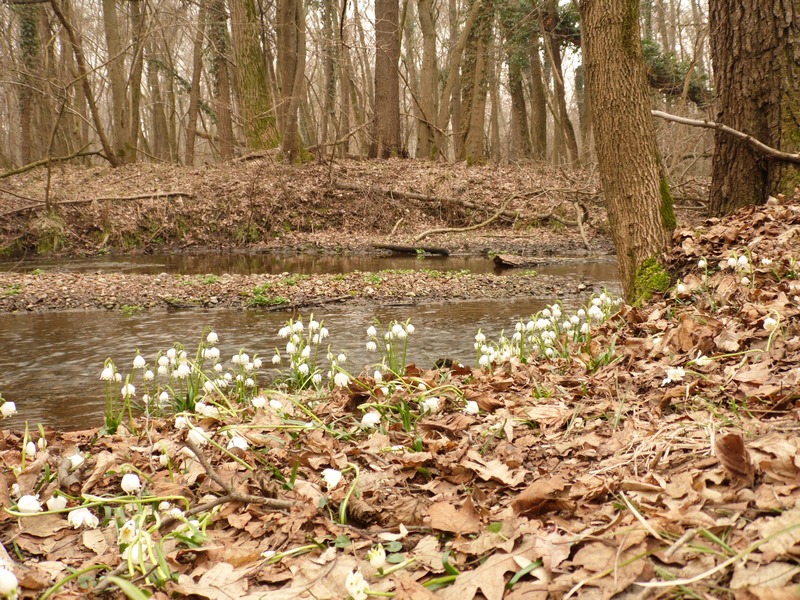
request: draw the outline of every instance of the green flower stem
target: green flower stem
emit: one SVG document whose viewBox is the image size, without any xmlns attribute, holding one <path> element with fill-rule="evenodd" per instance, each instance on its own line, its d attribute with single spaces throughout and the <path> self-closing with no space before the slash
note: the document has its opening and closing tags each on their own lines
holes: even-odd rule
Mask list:
<svg viewBox="0 0 800 600">
<path fill-rule="evenodd" d="M 77 571 L 75 571 L 49 588 L 40 596 L 40 600 L 46 600 L 49 598 L 63 586 L 85 574 L 90 572 L 103 569 L 108 570 L 112 569 L 108 565 L 102 564 L 95 564 Z"/>
<path fill-rule="evenodd" d="M 340 524 L 346 524 L 347 520 L 347 506 L 350 498 L 354 492 L 358 483 L 360 475 L 359 467 L 356 464 L 347 462 L 347 467 L 342 471 L 352 470 L 355 472 L 355 476 L 351 485 L 347 493 L 340 506 L 339 512 Z"/>
</svg>

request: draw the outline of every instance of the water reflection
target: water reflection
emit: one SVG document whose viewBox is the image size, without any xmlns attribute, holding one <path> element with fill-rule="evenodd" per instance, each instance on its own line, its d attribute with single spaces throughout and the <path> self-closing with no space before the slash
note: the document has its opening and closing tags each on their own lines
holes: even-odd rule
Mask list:
<svg viewBox="0 0 800 600">
<path fill-rule="evenodd" d="M 219 347 L 227 362 L 242 346 L 251 354 L 271 357 L 275 348 L 286 345 L 276 334 L 287 318 L 285 313 L 217 310 L 161 313 L 154 312 L 128 316 L 119 313 L 75 312 L 0 315 L 4 349 L 0 356 L 0 389 L 7 400 L 17 402 L 18 416 L 1 422 L 3 427 L 22 427 L 26 418 L 32 425 L 38 422 L 47 423 L 59 429 L 78 429 L 102 424 L 103 386 L 98 377 L 105 357 L 113 357 L 122 372 L 129 372 L 137 348 L 152 363 L 155 354 L 177 342 L 183 343 L 192 351 L 201 338 L 204 328 L 210 326 L 220 335 Z M 358 372 L 376 356 L 365 351 L 366 329 L 375 318 L 386 324 L 393 319 L 404 320 L 410 317 L 417 330 L 411 340 L 409 360 L 428 367 L 444 356 L 474 363 L 473 337 L 480 327 L 490 338 L 497 337 L 502 329 L 511 330 L 517 318 L 537 312 L 548 302 L 532 299 L 512 302 L 471 301 L 447 304 L 369 308 L 361 307 L 341 307 L 326 309 L 315 314 L 331 331 L 330 343 L 334 352 L 346 351 L 349 369 Z"/>
</svg>

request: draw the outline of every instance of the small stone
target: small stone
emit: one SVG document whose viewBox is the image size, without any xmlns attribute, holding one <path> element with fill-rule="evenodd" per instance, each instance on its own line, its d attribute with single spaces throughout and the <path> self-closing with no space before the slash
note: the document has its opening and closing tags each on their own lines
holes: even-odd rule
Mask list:
<svg viewBox="0 0 800 600">
<path fill-rule="evenodd" d="M 587 288 L 586 284 L 581 283 L 581 284 L 578 285 L 577 288 L 579 292 L 585 291 Z"/>
<path fill-rule="evenodd" d="M 213 305 L 215 305 L 219 303 L 219 300 L 217 296 L 211 296 L 209 300 L 209 303 Z"/>
</svg>

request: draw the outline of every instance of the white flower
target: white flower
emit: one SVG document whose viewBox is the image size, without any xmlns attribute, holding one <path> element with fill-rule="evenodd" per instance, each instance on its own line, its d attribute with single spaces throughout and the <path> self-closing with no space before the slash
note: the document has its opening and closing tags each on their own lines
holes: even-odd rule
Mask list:
<svg viewBox="0 0 800 600">
<path fill-rule="evenodd" d="M 263 363 L 261 359 L 259 358 L 255 358 L 252 363 L 252 364 L 255 369 L 259 369 L 262 367 Z"/>
<path fill-rule="evenodd" d="M 319 334 L 320 340 L 327 338 L 329 335 L 329 330 L 325 327 L 321 327 Z"/>
<path fill-rule="evenodd" d="M 602 310 L 599 306 L 593 304 L 588 310 L 588 315 L 592 318 L 598 321 L 604 319 L 604 314 Z"/>
<path fill-rule="evenodd" d="M 676 291 L 678 295 L 681 295 L 686 294 L 688 288 L 687 287 L 683 282 L 679 282 L 676 287 Z"/>
<path fill-rule="evenodd" d="M 169 365 L 169 358 L 163 355 L 159 357 L 157 362 L 159 366 L 161 366 L 165 367 Z"/>
<path fill-rule="evenodd" d="M 209 441 L 204 430 L 200 427 L 195 427 L 190 430 L 187 435 L 187 439 L 195 445 L 199 447 L 205 446 Z"/>
<path fill-rule="evenodd" d="M 0 407 L 0 413 L 4 419 L 5 418 L 15 415 L 17 411 L 15 403 L 7 401 Z"/>
<path fill-rule="evenodd" d="M 410 335 L 414 333 L 415 331 L 415 327 L 410 323 L 409 322 L 406 326 L 406 332 Z"/>
<path fill-rule="evenodd" d="M 734 257 L 729 257 L 726 262 L 728 268 L 736 268 L 737 264 L 737 259 Z"/>
<path fill-rule="evenodd" d="M 322 374 L 318 372 L 317 372 L 313 374 L 311 379 L 313 384 L 317 386 L 321 384 L 322 380 Z"/>
<path fill-rule="evenodd" d="M 340 353 L 337 357 L 338 364 L 339 363 L 345 363 L 347 359 L 346 355 L 342 353 Z"/>
<path fill-rule="evenodd" d="M 396 323 L 391 327 L 391 332 L 394 336 L 399 338 L 401 334 L 405 334 L 405 330 L 404 330 L 402 325 L 398 323 Z"/>
<path fill-rule="evenodd" d="M 67 458 L 70 462 L 72 469 L 75 469 L 82 465 L 85 461 L 84 457 L 80 453 L 76 453 Z"/>
<path fill-rule="evenodd" d="M 118 535 L 118 541 L 120 545 L 130 544 L 136 537 L 138 529 L 136 522 L 132 520 L 128 520 L 119 530 Z"/>
<path fill-rule="evenodd" d="M 386 555 L 385 550 L 382 544 L 375 544 L 367 553 L 367 558 L 371 565 L 372 566 L 377 569 L 381 568 L 386 562 Z"/>
<path fill-rule="evenodd" d="M 203 357 L 207 359 L 215 360 L 219 359 L 220 355 L 219 349 L 215 347 L 210 347 L 212 348 L 207 348 L 203 350 Z"/>
<path fill-rule="evenodd" d="M 681 367 L 672 367 L 666 370 L 666 378 L 662 381 L 662 385 L 683 380 L 685 374 L 685 370 Z"/>
<path fill-rule="evenodd" d="M 750 266 L 749 260 L 747 256 L 743 255 L 737 259 L 737 266 L 740 270 L 744 270 L 749 268 Z"/>
<path fill-rule="evenodd" d="M 371 326 L 368 327 L 367 331 L 367 335 L 373 337 L 377 335 L 377 331 L 375 327 L 371 325 Z"/>
<path fill-rule="evenodd" d="M 121 397 L 125 398 L 134 397 L 136 390 L 134 384 L 127 383 L 120 389 L 120 393 Z"/>
<path fill-rule="evenodd" d="M 228 382 L 232 381 L 233 377 L 231 373 L 228 373 L 226 372 L 223 377 L 223 380 Z"/>
<path fill-rule="evenodd" d="M 366 600 L 368 597 L 369 587 L 363 575 L 360 570 L 355 570 L 347 575 L 345 583 L 345 587 L 352 600 Z"/>
<path fill-rule="evenodd" d="M 297 368 L 298 372 L 303 375 L 307 375 L 309 371 L 309 365 L 305 363 L 301 363 Z"/>
<path fill-rule="evenodd" d="M 573 325 L 578 325 L 580 322 L 580 318 L 576 315 L 574 315 L 570 317 L 570 323 Z"/>
<path fill-rule="evenodd" d="M 106 381 L 110 381 L 114 379 L 114 369 L 110 366 L 106 366 L 102 371 L 100 376 L 100 380 Z"/>
<path fill-rule="evenodd" d="M 712 362 L 711 358 L 707 356 L 702 354 L 698 354 L 698 356 L 694 361 L 695 364 L 702 367 L 708 365 Z"/>
<path fill-rule="evenodd" d="M 284 326 L 284 327 L 280 329 L 278 335 L 282 338 L 286 338 L 291 334 L 291 330 L 288 326 Z"/>
<path fill-rule="evenodd" d="M 10 495 L 15 498 L 19 498 L 21 494 L 21 490 L 19 485 L 20 484 L 16 482 L 12 484 L 10 491 Z"/>
<path fill-rule="evenodd" d="M 160 466 L 165 467 L 169 466 L 170 459 L 168 455 L 166 454 L 160 454 L 159 457 L 159 462 Z"/>
<path fill-rule="evenodd" d="M 481 332 L 479 331 L 475 336 L 475 341 L 480 344 L 484 342 L 486 340 L 486 336 Z"/>
<path fill-rule="evenodd" d="M 213 331 L 212 331 L 207 335 L 206 342 L 213 345 L 218 343 L 219 339 L 217 334 Z"/>
<path fill-rule="evenodd" d="M 372 352 L 378 351 L 377 350 L 377 344 L 373 341 L 371 340 L 366 343 L 366 350 Z"/>
<path fill-rule="evenodd" d="M 265 407 L 267 401 L 265 397 L 263 396 L 255 396 L 251 401 L 253 406 L 257 409 L 261 409 Z"/>
<path fill-rule="evenodd" d="M 0 566 L 0 595 L 11 600 L 15 600 L 18 596 L 18 580 L 14 573 L 4 566 Z"/>
<path fill-rule="evenodd" d="M 246 439 L 238 435 L 234 435 L 230 440 L 227 446 L 227 449 L 231 449 L 236 448 L 243 450 L 248 450 L 249 445 Z"/>
<path fill-rule="evenodd" d="M 162 391 L 160 395 L 159 396 L 159 402 L 162 404 L 168 404 L 170 400 L 169 393 L 166 391 Z"/>
<path fill-rule="evenodd" d="M 176 430 L 180 430 L 186 428 L 188 425 L 188 420 L 183 416 L 179 416 L 175 418 L 175 422 L 174 426 Z"/>
<path fill-rule="evenodd" d="M 373 428 L 377 426 L 381 421 L 381 416 L 379 413 L 372 411 L 365 413 L 362 417 L 361 422 L 361 426 L 365 428 Z"/>
<path fill-rule="evenodd" d="M 144 373 L 143 377 L 145 381 L 153 381 L 155 376 L 153 371 L 149 369 L 144 372 Z"/>
<path fill-rule="evenodd" d="M 345 373 L 340 371 L 335 374 L 334 379 L 334 384 L 339 387 L 344 387 L 348 386 L 350 381 L 349 376 Z"/>
<path fill-rule="evenodd" d="M 212 381 L 208 380 L 206 380 L 203 385 L 204 390 L 208 393 L 210 393 L 214 391 L 214 385 Z"/>
<path fill-rule="evenodd" d="M 377 384 L 383 381 L 383 376 L 381 371 L 376 369 L 373 374 L 373 378 Z"/>
<path fill-rule="evenodd" d="M 342 479 L 342 475 L 341 471 L 331 468 L 327 468 L 322 471 L 322 477 L 325 482 L 326 486 L 329 490 L 332 490 L 338 486 Z"/>
<path fill-rule="evenodd" d="M 65 496 L 61 495 L 56 496 L 54 495 L 46 501 L 46 504 L 48 511 L 58 511 L 62 510 L 66 507 L 67 503 L 67 499 Z"/>
<path fill-rule="evenodd" d="M 489 366 L 491 362 L 490 356 L 487 354 L 483 354 L 479 359 L 478 363 L 480 367 L 484 367 L 485 368 Z"/>
<path fill-rule="evenodd" d="M 774 330 L 778 326 L 778 322 L 775 318 L 771 317 L 765 317 L 763 324 L 763 328 L 768 331 Z"/>
<path fill-rule="evenodd" d="M 232 356 L 231 361 L 234 364 L 240 364 L 241 358 L 239 354 Z"/>
<path fill-rule="evenodd" d="M 246 365 L 250 362 L 250 358 L 248 354 L 244 353 L 240 353 L 240 362 L 242 365 Z"/>
<path fill-rule="evenodd" d="M 295 332 L 302 332 L 304 328 L 303 323 L 300 321 L 296 321 L 292 326 L 292 331 Z"/>
<path fill-rule="evenodd" d="M 319 322 L 315 320 L 311 320 L 309 323 L 308 328 L 311 332 L 318 330 L 320 328 L 320 324 Z"/>
<path fill-rule="evenodd" d="M 773 263 L 772 259 L 768 258 L 762 258 L 761 263 L 764 266 L 769 266 Z"/>
<path fill-rule="evenodd" d="M 116 382 L 120 382 L 122 381 L 122 377 L 121 373 L 118 372 L 114 374 L 114 379 Z"/>
<path fill-rule="evenodd" d="M 425 413 L 437 413 L 440 409 L 440 399 L 434 396 L 425 399 L 420 402 L 420 409 Z"/>
<path fill-rule="evenodd" d="M 273 365 L 277 365 L 281 363 L 281 357 L 279 353 L 276 353 L 272 358 L 272 363 Z"/>
<path fill-rule="evenodd" d="M 749 278 L 747 276 L 743 276 L 741 280 L 741 284 L 744 286 L 749 286 L 751 282 Z"/>
<path fill-rule="evenodd" d="M 707 261 L 705 258 L 701 258 L 698 262 L 698 267 L 701 269 L 706 269 L 707 267 Z"/>
<path fill-rule="evenodd" d="M 133 473 L 128 473 L 123 476 L 120 485 L 123 491 L 128 494 L 132 494 L 140 490 L 142 486 L 140 479 L 137 474 Z"/>
<path fill-rule="evenodd" d="M 589 324 L 587 323 L 583 323 L 580 329 L 580 333 L 585 335 L 589 333 L 590 329 Z"/>
<path fill-rule="evenodd" d="M 291 355 L 295 353 L 296 351 L 296 347 L 294 343 L 290 341 L 290 342 L 287 343 L 286 348 L 286 352 Z"/>
<path fill-rule="evenodd" d="M 184 363 L 179 365 L 175 372 L 175 377 L 179 379 L 184 379 L 188 377 L 191 373 L 191 369 L 188 364 Z"/>
<path fill-rule="evenodd" d="M 37 496 L 31 495 L 23 495 L 18 501 L 18 511 L 24 513 L 35 513 L 43 510 Z"/>
<path fill-rule="evenodd" d="M 467 401 L 465 407 L 464 412 L 470 415 L 474 415 L 479 413 L 479 404 L 475 401 Z"/>
<path fill-rule="evenodd" d="M 68 523 L 75 529 L 85 526 L 92 529 L 96 528 L 99 524 L 99 519 L 87 508 L 83 507 L 72 511 L 68 514 Z"/>
<path fill-rule="evenodd" d="M 245 383 L 245 387 L 250 388 L 254 388 L 255 386 L 255 381 L 251 378 L 247 378 L 244 383 Z"/>
<path fill-rule="evenodd" d="M 184 512 L 177 507 L 172 507 L 169 511 L 169 516 L 175 519 L 180 519 L 184 517 L 185 517 Z"/>
<path fill-rule="evenodd" d="M 136 369 L 140 369 L 145 367 L 146 363 L 145 359 L 141 355 L 137 354 L 133 362 L 133 368 Z"/>
<path fill-rule="evenodd" d="M 157 370 L 158 375 L 162 376 L 166 376 L 168 374 L 168 370 L 166 366 L 159 366 Z"/>
</svg>

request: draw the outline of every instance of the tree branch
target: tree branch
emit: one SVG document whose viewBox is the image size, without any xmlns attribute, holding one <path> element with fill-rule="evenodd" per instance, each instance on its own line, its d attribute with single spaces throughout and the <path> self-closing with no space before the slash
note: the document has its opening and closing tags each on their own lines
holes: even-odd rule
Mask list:
<svg viewBox="0 0 800 600">
<path fill-rule="evenodd" d="M 784 152 L 766 145 L 753 137 L 747 134 L 722 124 L 708 120 L 692 119 L 678 116 L 656 110 L 651 110 L 652 115 L 663 119 L 669 121 L 696 127 L 712 129 L 726 133 L 749 144 L 758 152 L 774 159 L 797 164 L 800 164 L 800 154 L 796 154 Z"/>
<path fill-rule="evenodd" d="M 96 155 L 103 156 L 101 152 L 96 151 L 82 152 L 84 151 L 79 151 L 72 154 L 60 157 L 46 158 L 0 174 L 0 179 L 6 178 L 15 175 L 20 174 L 45 165 L 49 162 L 58 162 L 67 161 L 75 158 Z"/>
</svg>

